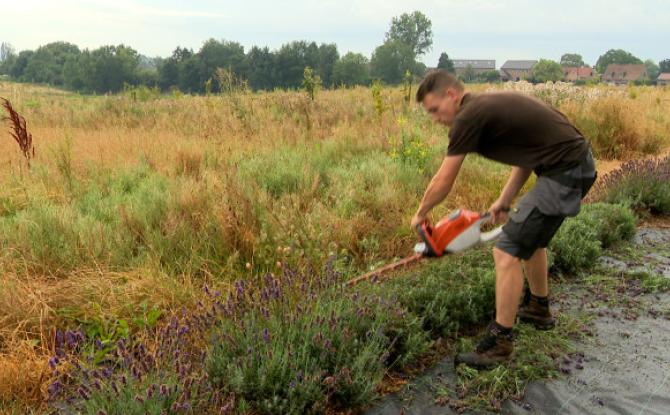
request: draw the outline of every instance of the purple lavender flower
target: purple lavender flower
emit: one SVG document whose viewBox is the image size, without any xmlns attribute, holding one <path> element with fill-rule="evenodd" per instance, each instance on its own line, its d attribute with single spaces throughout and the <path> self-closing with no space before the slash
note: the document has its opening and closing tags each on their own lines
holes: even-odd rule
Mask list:
<svg viewBox="0 0 670 415">
<path fill-rule="evenodd" d="M 77 391 L 80 397 L 85 400 L 89 400 L 90 398 L 90 396 L 83 386 L 81 387 L 79 387 Z"/>
<path fill-rule="evenodd" d="M 160 395 L 164 397 L 165 396 L 168 394 L 168 386 L 165 384 L 161 384 L 160 387 Z"/>
<path fill-rule="evenodd" d="M 59 330 L 56 331 L 55 340 L 55 348 L 58 349 L 62 349 L 62 348 L 64 345 L 64 340 L 63 333 Z"/>
<path fill-rule="evenodd" d="M 268 329 L 266 327 L 263 331 L 263 339 L 266 344 L 270 342 L 270 334 Z"/>
<path fill-rule="evenodd" d="M 51 358 L 50 358 L 48 362 L 50 367 L 52 370 L 56 370 L 56 368 L 59 362 L 59 358 L 56 356 Z"/>
<path fill-rule="evenodd" d="M 67 344 L 70 349 L 74 348 L 76 344 L 76 339 L 74 333 L 68 330 L 65 334 L 65 339 Z"/>
<path fill-rule="evenodd" d="M 62 389 L 62 384 L 57 380 L 56 380 L 48 386 L 48 389 L 49 397 L 52 398 L 59 394 Z"/>
<path fill-rule="evenodd" d="M 147 399 L 151 399 L 157 389 L 157 385 L 156 384 L 152 384 L 147 388 L 146 393 Z"/>
<path fill-rule="evenodd" d="M 109 379 L 111 377 L 112 373 L 111 369 L 107 367 L 106 367 L 102 370 L 102 374 L 105 379 Z"/>
</svg>

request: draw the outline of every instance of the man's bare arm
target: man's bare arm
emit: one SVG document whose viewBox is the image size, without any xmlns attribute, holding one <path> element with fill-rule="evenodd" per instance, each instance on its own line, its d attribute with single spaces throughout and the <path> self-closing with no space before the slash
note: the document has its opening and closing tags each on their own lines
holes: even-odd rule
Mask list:
<svg viewBox="0 0 670 415">
<path fill-rule="evenodd" d="M 425 192 L 419 208 L 416 215 L 424 218 L 430 211 L 434 207 L 444 200 L 451 190 L 466 155 L 456 155 L 446 157 L 437 173 L 433 177 Z"/>
<path fill-rule="evenodd" d="M 530 176 L 532 172 L 532 170 L 514 166 L 512 169 L 512 171 L 508 180 L 500 195 L 499 200 L 504 203 L 506 207 L 509 207 L 515 197 L 521 189 Z"/>
<path fill-rule="evenodd" d="M 506 218 L 506 213 L 510 207 L 512 201 L 521 189 L 529 177 L 532 172 L 532 170 L 514 166 L 510 175 L 510 176 L 499 197 L 488 210 L 493 215 L 493 221 L 496 222 L 504 221 Z"/>
</svg>

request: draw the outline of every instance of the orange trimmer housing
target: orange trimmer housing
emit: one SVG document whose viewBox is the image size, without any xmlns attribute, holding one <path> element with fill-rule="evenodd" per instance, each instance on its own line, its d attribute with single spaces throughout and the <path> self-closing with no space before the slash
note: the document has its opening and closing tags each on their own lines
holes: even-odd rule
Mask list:
<svg viewBox="0 0 670 415">
<path fill-rule="evenodd" d="M 482 214 L 463 209 L 458 209 L 448 216 L 439 222 L 433 227 L 427 221 L 417 227 L 418 233 L 425 245 L 424 256 L 435 257 L 439 257 L 445 254 L 447 246 L 469 228 L 485 217 Z"/>
</svg>

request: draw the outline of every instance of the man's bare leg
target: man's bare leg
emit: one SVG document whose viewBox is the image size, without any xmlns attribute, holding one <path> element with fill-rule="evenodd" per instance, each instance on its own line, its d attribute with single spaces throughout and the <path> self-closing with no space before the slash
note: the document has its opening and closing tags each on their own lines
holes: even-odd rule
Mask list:
<svg viewBox="0 0 670 415">
<path fill-rule="evenodd" d="M 517 258 L 495 247 L 493 252 L 496 274 L 496 320 L 489 325 L 487 332 L 473 352 L 460 353 L 455 356 L 455 365 L 462 363 L 475 368 L 489 368 L 512 358 L 514 348 L 512 330 L 515 321 L 523 284 L 523 273 L 521 261 Z"/>
<path fill-rule="evenodd" d="M 524 298 L 523 306 L 517 313 L 520 320 L 524 322 L 532 324 L 537 328 L 543 330 L 547 330 L 555 327 L 555 320 L 551 314 L 549 305 L 548 292 L 548 281 L 547 258 L 546 248 L 541 248 L 536 250 L 529 260 L 524 262 L 524 266 L 531 295 Z"/>
<path fill-rule="evenodd" d="M 532 294 L 538 297 L 548 297 L 548 277 L 547 254 L 546 248 L 538 248 L 528 260 L 524 261 L 524 266 L 529 287 Z"/>
<path fill-rule="evenodd" d="M 512 328 L 516 320 L 516 316 L 523 287 L 523 273 L 521 260 L 495 247 L 493 253 L 495 263 L 496 277 L 496 322 L 503 327 Z"/>
</svg>

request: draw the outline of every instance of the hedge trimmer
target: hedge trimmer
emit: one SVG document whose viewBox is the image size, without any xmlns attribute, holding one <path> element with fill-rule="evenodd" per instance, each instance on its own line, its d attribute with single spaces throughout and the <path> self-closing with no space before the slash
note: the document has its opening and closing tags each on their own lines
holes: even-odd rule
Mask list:
<svg viewBox="0 0 670 415">
<path fill-rule="evenodd" d="M 481 243 L 496 239 L 502 231 L 502 225 L 488 232 L 481 232 L 482 225 L 491 219 L 490 213 L 478 213 L 463 209 L 458 209 L 432 227 L 429 222 L 425 222 L 417 227 L 417 231 L 422 241 L 416 244 L 414 248 L 415 254 L 355 278 L 347 282 L 346 286 L 351 286 L 368 279 L 408 265 L 427 257 L 439 257 L 449 254 L 464 251 Z"/>
</svg>

